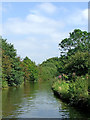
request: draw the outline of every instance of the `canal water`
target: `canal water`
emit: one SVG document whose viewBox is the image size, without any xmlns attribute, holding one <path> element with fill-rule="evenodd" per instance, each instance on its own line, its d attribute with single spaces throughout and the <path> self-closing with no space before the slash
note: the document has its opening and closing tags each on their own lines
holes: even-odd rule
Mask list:
<svg viewBox="0 0 90 120">
<path fill-rule="evenodd" d="M 20 87 L 12 87 L 7 89 L 3 89 L 2 92 L 2 112 L 3 118 L 87 118 L 87 115 L 79 111 L 81 110 L 77 110 L 72 107 L 68 106 L 67 104 L 63 102 L 54 95 L 52 90 L 51 89 L 51 83 L 47 81 L 48 82 L 40 82 L 36 83 L 30 82 L 30 83 L 28 82 Z"/>
</svg>

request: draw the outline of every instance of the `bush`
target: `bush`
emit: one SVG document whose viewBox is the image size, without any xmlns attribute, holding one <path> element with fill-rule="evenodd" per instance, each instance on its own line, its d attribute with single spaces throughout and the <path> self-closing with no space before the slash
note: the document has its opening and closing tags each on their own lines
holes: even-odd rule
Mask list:
<svg viewBox="0 0 90 120">
<path fill-rule="evenodd" d="M 66 69 L 67 73 L 71 73 L 75 72 L 76 74 L 77 75 L 82 76 L 80 75 L 84 75 L 88 73 L 88 59 L 89 55 L 88 52 L 79 52 L 79 51 L 74 55 L 70 56 L 66 64 L 65 65 L 65 71 Z"/>
<path fill-rule="evenodd" d="M 61 97 L 64 99 L 69 99 L 68 93 L 69 91 L 69 83 L 64 82 L 66 81 L 59 80 L 55 82 L 54 83 L 52 87 L 54 90 L 61 94 Z"/>
<path fill-rule="evenodd" d="M 63 80 L 63 81 L 60 79 L 61 80 L 57 79 L 56 79 L 52 86 L 52 88 L 56 91 L 61 94 L 62 98 L 67 100 L 67 98 L 70 102 L 70 104 L 78 104 L 78 102 L 82 100 L 82 101 L 86 102 L 87 100 L 87 103 L 89 98 L 88 91 L 88 81 L 87 77 L 88 75 L 85 76 L 77 77 L 74 83 L 73 79 L 70 83 L 70 81 L 67 81 Z"/>
<path fill-rule="evenodd" d="M 71 101 L 75 100 L 73 101 L 78 101 L 83 98 L 87 98 L 88 96 L 88 81 L 85 76 L 80 76 L 82 77 L 76 77 L 78 78 L 74 81 L 76 82 L 72 81 L 69 85 L 69 93 L 70 99 Z"/>
</svg>

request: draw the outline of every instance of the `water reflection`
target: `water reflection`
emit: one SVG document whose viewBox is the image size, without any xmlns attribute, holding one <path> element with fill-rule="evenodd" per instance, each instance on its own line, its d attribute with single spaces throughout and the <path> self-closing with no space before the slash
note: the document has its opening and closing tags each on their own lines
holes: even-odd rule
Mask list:
<svg viewBox="0 0 90 120">
<path fill-rule="evenodd" d="M 54 95 L 51 89 L 50 84 L 51 83 L 45 82 L 36 83 L 30 82 L 32 83 L 27 82 L 27 83 L 22 86 L 23 87 L 17 87 L 19 88 L 12 87 L 8 89 L 3 89 L 2 93 L 2 105 L 3 117 L 6 118 L 80 118 L 84 117 L 85 118 L 86 116 L 77 111 L 73 108 L 69 107 L 66 103 L 64 103 L 61 101 L 56 97 Z"/>
</svg>

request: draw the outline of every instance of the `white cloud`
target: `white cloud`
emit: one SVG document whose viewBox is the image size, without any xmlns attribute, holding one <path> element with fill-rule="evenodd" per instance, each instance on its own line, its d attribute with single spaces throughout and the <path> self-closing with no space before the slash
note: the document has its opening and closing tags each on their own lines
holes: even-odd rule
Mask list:
<svg viewBox="0 0 90 120">
<path fill-rule="evenodd" d="M 78 10 L 74 12 L 74 13 L 69 16 L 68 21 L 69 24 L 79 25 L 83 25 L 81 26 L 86 25 L 87 25 L 88 21 L 88 9 L 83 9 L 85 10 Z"/>
<path fill-rule="evenodd" d="M 24 20 L 17 18 L 12 18 L 8 19 L 8 20 L 4 25 L 4 29 L 5 27 L 4 32 L 7 34 L 11 33 L 18 34 L 29 34 L 33 33 L 38 34 L 50 34 L 48 35 L 52 34 L 58 30 L 56 29 L 62 29 L 64 27 L 64 23 L 60 21 L 54 21 L 56 20 L 40 15 L 34 14 L 30 14 L 26 16 L 25 20 Z"/>
<path fill-rule="evenodd" d="M 37 14 L 29 14 L 26 19 L 29 21 L 36 22 L 36 23 L 40 23 L 45 22 L 46 18 L 45 20 L 45 17 L 36 15 Z"/>
<path fill-rule="evenodd" d="M 88 18 L 88 9 L 84 9 L 82 12 L 82 17 L 87 20 Z"/>
<path fill-rule="evenodd" d="M 83 26 L 83 24 L 88 24 L 86 23 L 87 19 L 87 9 L 82 10 L 78 10 L 69 15 L 68 15 L 66 19 L 65 19 L 57 17 L 60 19 L 55 19 L 54 17 L 50 17 L 49 15 L 53 13 L 54 15 L 58 8 L 52 4 L 50 3 L 43 3 L 39 5 L 38 6 L 38 10 L 36 6 L 36 8 L 32 10 L 30 10 L 30 12 L 24 19 L 18 18 L 9 18 L 3 25 L 4 31 L 3 31 L 5 35 L 11 36 L 12 34 L 13 38 L 12 37 L 15 48 L 18 50 L 18 54 L 24 57 L 27 56 L 29 56 L 32 60 L 37 62 L 38 63 L 46 59 L 51 57 L 58 56 L 58 46 L 59 42 L 66 37 L 68 37 L 68 34 L 72 28 L 67 28 L 68 26 L 75 25 L 79 26 L 79 25 Z M 60 14 L 62 10 L 63 11 L 67 13 L 67 9 L 64 9 L 63 6 L 60 10 Z M 20 36 L 22 37 L 16 40 L 15 36 Z M 43 14 L 43 11 L 50 14 L 46 15 L 48 14 Z M 67 16 L 63 17 L 65 18 Z M 24 39 L 23 37 L 24 35 Z"/>
<path fill-rule="evenodd" d="M 54 4 L 48 3 L 42 3 L 42 4 L 38 6 L 38 8 L 48 13 L 54 13 L 56 10 L 57 9 L 56 6 L 52 5 Z"/>
</svg>

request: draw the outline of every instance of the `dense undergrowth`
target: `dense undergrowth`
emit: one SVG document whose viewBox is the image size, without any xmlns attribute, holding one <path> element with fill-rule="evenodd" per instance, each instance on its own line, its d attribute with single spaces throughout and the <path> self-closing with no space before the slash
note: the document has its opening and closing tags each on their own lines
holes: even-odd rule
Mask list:
<svg viewBox="0 0 90 120">
<path fill-rule="evenodd" d="M 86 107 L 84 108 L 89 110 L 90 108 L 90 96 L 88 90 L 88 75 L 84 76 L 77 77 L 75 81 L 68 81 L 60 79 L 57 78 L 54 82 L 52 86 L 52 88 L 56 93 L 57 91 L 57 93 L 61 99 L 65 100 L 67 102 L 71 105 L 82 107 Z"/>
</svg>

